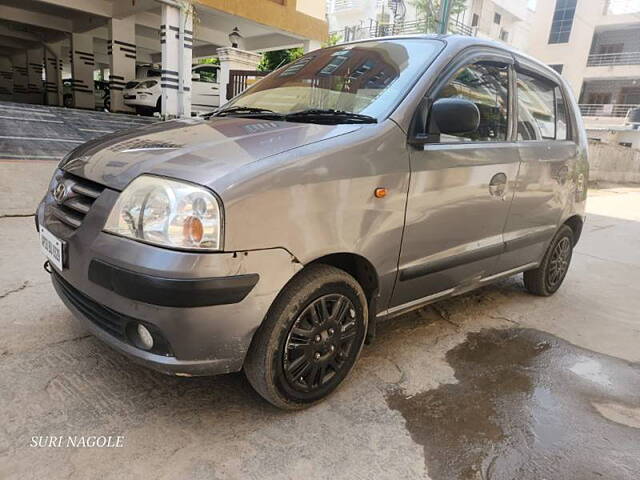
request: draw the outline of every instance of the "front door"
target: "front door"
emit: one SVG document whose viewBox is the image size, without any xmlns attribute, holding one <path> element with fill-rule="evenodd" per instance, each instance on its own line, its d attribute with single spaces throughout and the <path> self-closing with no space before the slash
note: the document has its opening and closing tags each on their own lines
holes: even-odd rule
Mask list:
<svg viewBox="0 0 640 480">
<path fill-rule="evenodd" d="M 475 103 L 480 113 L 480 125 L 476 131 L 458 136 L 437 136 L 434 141 L 418 149 L 411 147 L 411 178 L 406 217 L 406 222 L 399 264 L 399 273 L 390 308 L 400 310 L 428 299 L 477 285 L 481 278 L 496 273 L 497 261 L 504 248 L 503 231 L 509 210 L 519 163 L 517 149 L 512 141 L 511 113 L 514 105 L 509 94 L 512 58 L 504 54 L 504 63 L 496 60 L 493 54 L 491 61 L 478 57 L 469 58 L 454 68 L 450 78 L 429 97 L 435 99 L 449 97 L 465 98 Z"/>
</svg>

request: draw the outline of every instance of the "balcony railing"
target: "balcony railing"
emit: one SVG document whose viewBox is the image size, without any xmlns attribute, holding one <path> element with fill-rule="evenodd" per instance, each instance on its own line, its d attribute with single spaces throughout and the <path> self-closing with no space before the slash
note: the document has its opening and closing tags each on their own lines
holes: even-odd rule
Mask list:
<svg viewBox="0 0 640 480">
<path fill-rule="evenodd" d="M 605 15 L 612 15 L 631 14 L 640 12 L 640 3 L 636 0 L 608 0 L 605 6 Z"/>
<path fill-rule="evenodd" d="M 329 13 L 339 12 L 345 10 L 356 8 L 363 8 L 362 0 L 335 0 L 334 4 L 329 4 Z"/>
<path fill-rule="evenodd" d="M 640 52 L 622 52 L 620 53 L 594 54 L 589 55 L 588 59 L 587 66 L 602 66 L 625 65 L 640 65 Z"/>
<path fill-rule="evenodd" d="M 640 104 L 580 104 L 579 106 L 583 116 L 619 117 L 626 117 L 629 110 L 633 108 L 639 108 Z"/>
<path fill-rule="evenodd" d="M 339 31 L 331 32 L 331 35 L 338 35 L 341 39 L 341 43 L 356 40 L 397 35 L 424 34 L 429 33 L 435 33 L 437 25 L 436 21 L 420 20 L 387 24 L 372 21 L 367 25 L 355 25 Z M 475 33 L 473 28 L 455 19 L 451 19 L 448 28 L 449 33 L 471 36 Z"/>
</svg>

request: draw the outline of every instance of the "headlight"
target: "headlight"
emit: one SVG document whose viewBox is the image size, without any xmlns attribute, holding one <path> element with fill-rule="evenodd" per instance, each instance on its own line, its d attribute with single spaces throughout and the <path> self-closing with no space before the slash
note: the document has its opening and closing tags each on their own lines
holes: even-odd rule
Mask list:
<svg viewBox="0 0 640 480">
<path fill-rule="evenodd" d="M 107 220 L 104 230 L 114 234 L 152 244 L 181 249 L 217 250 L 221 248 L 221 209 L 217 198 L 205 188 L 184 182 L 143 175 L 131 182 L 120 195 Z"/>
</svg>

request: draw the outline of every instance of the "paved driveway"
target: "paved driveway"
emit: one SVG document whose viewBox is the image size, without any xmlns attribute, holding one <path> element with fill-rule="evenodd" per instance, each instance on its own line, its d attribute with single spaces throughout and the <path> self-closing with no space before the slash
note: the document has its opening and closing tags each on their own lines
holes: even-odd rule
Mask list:
<svg viewBox="0 0 640 480">
<path fill-rule="evenodd" d="M 254 394 L 241 374 L 195 379 L 166 377 L 134 365 L 87 334 L 57 299 L 42 266 L 32 217 L 0 217 L 0 478 L 87 478 L 118 479 L 129 478 L 260 479 L 283 478 L 380 479 L 418 478 L 449 479 L 636 479 L 640 470 L 640 233 L 640 188 L 618 188 L 592 192 L 588 203 L 589 219 L 564 286 L 553 298 L 536 298 L 525 293 L 519 276 L 383 324 L 376 342 L 366 348 L 352 378 L 326 402 L 302 413 L 285 413 L 275 410 Z M 122 449 L 31 447 L 33 437 L 108 435 L 124 437 Z M 29 203 L 13 208 L 11 215 L 28 214 Z M 22 170 L 4 166 L 18 178 Z M 37 168 L 50 171 L 52 167 L 41 162 Z"/>
</svg>

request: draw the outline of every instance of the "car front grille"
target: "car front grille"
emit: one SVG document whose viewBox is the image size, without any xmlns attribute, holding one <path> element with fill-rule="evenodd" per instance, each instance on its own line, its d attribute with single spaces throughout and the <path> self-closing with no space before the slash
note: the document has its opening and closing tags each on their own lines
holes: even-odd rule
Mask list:
<svg viewBox="0 0 640 480">
<path fill-rule="evenodd" d="M 56 179 L 57 181 L 52 190 L 54 201 L 51 205 L 51 214 L 68 227 L 74 230 L 80 227 L 86 215 L 90 210 L 94 202 L 101 194 L 105 187 L 93 182 L 65 172 Z M 65 188 L 60 200 L 56 198 L 56 189 L 63 184 Z"/>
</svg>

